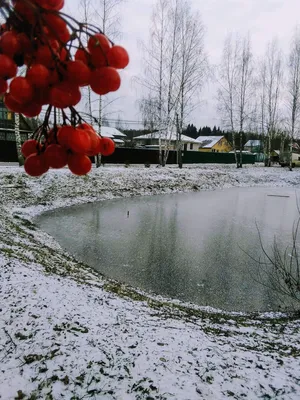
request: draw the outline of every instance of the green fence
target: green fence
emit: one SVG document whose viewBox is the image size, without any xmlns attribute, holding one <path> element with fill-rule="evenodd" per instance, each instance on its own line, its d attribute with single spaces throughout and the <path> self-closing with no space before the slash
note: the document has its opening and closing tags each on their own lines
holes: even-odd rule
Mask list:
<svg viewBox="0 0 300 400">
<path fill-rule="evenodd" d="M 200 152 L 187 151 L 183 153 L 183 164 L 200 163 L 210 163 L 215 164 L 213 163 L 226 164 L 235 164 L 235 157 L 234 153 L 222 153 Z M 255 154 L 242 154 L 242 160 L 243 164 L 255 164 Z M 237 153 L 237 158 L 239 161 L 239 153 Z"/>
</svg>

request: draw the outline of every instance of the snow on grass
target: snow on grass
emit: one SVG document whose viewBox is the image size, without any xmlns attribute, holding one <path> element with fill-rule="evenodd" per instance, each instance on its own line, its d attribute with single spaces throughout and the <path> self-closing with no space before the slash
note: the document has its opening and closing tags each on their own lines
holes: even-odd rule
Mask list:
<svg viewBox="0 0 300 400">
<path fill-rule="evenodd" d="M 6 399 L 186 399 L 263 398 L 298 399 L 300 395 L 299 365 L 300 343 L 299 320 L 281 314 L 245 315 L 238 313 L 231 314 L 152 297 L 121 284 L 105 279 L 63 251 L 55 241 L 32 224 L 31 217 L 47 209 L 92 201 L 118 197 L 244 186 L 285 186 L 300 187 L 300 171 L 289 172 L 279 168 L 266 169 L 253 167 L 237 170 L 232 166 L 208 166 L 190 166 L 181 170 L 175 168 L 107 167 L 94 170 L 89 177 L 80 178 L 72 176 L 67 170 L 52 171 L 40 179 L 30 179 L 17 167 L 0 167 L 0 399 Z"/>
</svg>

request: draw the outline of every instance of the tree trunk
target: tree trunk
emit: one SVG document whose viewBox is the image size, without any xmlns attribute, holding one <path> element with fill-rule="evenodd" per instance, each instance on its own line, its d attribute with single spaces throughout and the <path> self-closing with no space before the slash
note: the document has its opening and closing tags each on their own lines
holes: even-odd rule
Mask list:
<svg viewBox="0 0 300 400">
<path fill-rule="evenodd" d="M 292 157 L 293 147 L 293 136 L 291 136 L 290 144 L 289 153 L 290 153 L 289 156 L 289 170 L 292 171 L 293 167 L 293 161 Z"/>
<path fill-rule="evenodd" d="M 266 166 L 271 167 L 271 132 L 269 132 L 268 139 L 268 165 Z"/>
<path fill-rule="evenodd" d="M 22 145 L 21 141 L 20 128 L 20 118 L 19 114 L 16 113 L 15 116 L 15 132 L 16 146 L 18 159 L 19 165 L 20 166 L 24 165 L 24 159 L 21 150 Z"/>
<path fill-rule="evenodd" d="M 159 132 L 159 165 L 161 165 L 162 167 L 163 161 L 162 148 L 161 133 L 161 129 Z"/>
<path fill-rule="evenodd" d="M 235 133 L 236 132 L 232 131 L 232 143 L 234 152 L 235 160 L 235 162 L 238 169 L 239 167 L 239 163 L 237 157 L 236 146 L 235 137 Z"/>
<path fill-rule="evenodd" d="M 177 137 L 177 160 L 178 166 L 181 170 L 183 165 L 182 161 L 182 157 L 181 140 L 181 126 L 179 125 L 179 121 L 178 114 L 176 114 L 176 119 Z"/>
<path fill-rule="evenodd" d="M 98 124 L 98 133 L 99 137 L 101 135 L 102 121 L 102 96 L 99 96 L 99 107 Z M 95 160 L 96 168 L 99 168 L 101 165 L 101 154 L 97 154 L 95 157 Z"/>
<path fill-rule="evenodd" d="M 240 153 L 239 164 L 239 168 L 242 168 L 243 166 L 242 149 L 243 151 L 243 134 L 241 130 L 239 135 L 240 141 Z"/>
</svg>

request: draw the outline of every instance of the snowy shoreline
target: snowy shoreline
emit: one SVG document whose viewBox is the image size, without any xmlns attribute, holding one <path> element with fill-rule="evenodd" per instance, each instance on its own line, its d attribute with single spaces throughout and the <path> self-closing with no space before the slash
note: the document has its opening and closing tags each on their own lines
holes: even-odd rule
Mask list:
<svg viewBox="0 0 300 400">
<path fill-rule="evenodd" d="M 46 234 L 38 230 L 31 222 L 33 217 L 47 210 L 77 204 L 120 197 L 193 191 L 241 186 L 300 187 L 300 169 L 292 172 L 278 168 L 268 169 L 251 166 L 238 170 L 232 165 L 222 166 L 203 165 L 187 167 L 182 170 L 176 168 L 108 167 L 93 170 L 90 176 L 82 178 L 73 177 L 67 170 L 53 171 L 39 179 L 28 178 L 18 167 L 0 167 L 1 204 L 0 209 L 0 285 L 0 369 L 0 399 L 71 398 L 136 399 L 193 399 L 258 397 L 296 399 L 300 396 L 299 379 L 299 321 L 280 320 L 280 314 L 262 318 L 241 315 L 237 319 L 213 310 L 209 317 L 201 307 L 194 307 L 195 313 L 188 315 L 179 302 L 175 312 L 164 299 L 145 297 L 142 292 L 136 291 L 130 297 L 126 288 L 103 278 L 62 251 L 59 245 Z"/>
</svg>

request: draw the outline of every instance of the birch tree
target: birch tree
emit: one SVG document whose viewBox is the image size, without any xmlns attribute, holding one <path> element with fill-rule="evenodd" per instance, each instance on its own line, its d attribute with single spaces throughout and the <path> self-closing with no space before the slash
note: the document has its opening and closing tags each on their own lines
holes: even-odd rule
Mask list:
<svg viewBox="0 0 300 400">
<path fill-rule="evenodd" d="M 288 60 L 288 71 L 287 94 L 288 125 L 289 137 L 290 135 L 289 162 L 290 170 L 292 170 L 292 154 L 294 138 L 298 134 L 299 130 L 300 104 L 300 33 L 298 28 L 293 37 L 291 45 L 290 52 Z"/>
<path fill-rule="evenodd" d="M 204 27 L 199 13 L 194 13 L 188 1 L 182 1 L 180 5 L 180 14 L 181 18 L 180 22 L 179 62 L 179 107 L 177 127 L 178 133 L 178 140 L 179 166 L 182 167 L 181 158 L 181 137 L 187 116 L 192 112 L 199 103 L 197 99 L 203 84 L 204 78 L 207 74 L 208 61 L 204 48 Z"/>
<path fill-rule="evenodd" d="M 177 81 L 176 80 L 177 72 L 179 68 L 179 42 L 180 14 L 181 10 L 179 5 L 180 0 L 175 0 L 170 2 L 168 11 L 170 24 L 169 35 L 167 35 L 167 41 L 169 44 L 167 47 L 166 73 L 167 77 L 167 88 L 166 111 L 166 132 L 165 149 L 162 166 L 166 165 L 169 153 L 171 139 L 173 135 L 177 108 L 179 101 L 179 92 L 176 86 Z"/>
<path fill-rule="evenodd" d="M 144 46 L 144 62 L 145 68 L 143 77 L 137 77 L 137 81 L 144 89 L 144 96 L 139 107 L 143 111 L 150 111 L 149 105 L 155 105 L 156 111 L 153 119 L 153 108 L 151 109 L 152 121 L 156 121 L 159 134 L 159 163 L 164 166 L 167 161 L 171 140 L 174 136 L 175 128 L 177 129 L 176 117 L 180 110 L 180 119 L 183 125 L 185 117 L 192 108 L 193 97 L 201 85 L 203 68 L 203 27 L 201 19 L 197 20 L 199 14 L 193 14 L 188 0 L 157 0 L 153 11 L 150 32 L 150 41 L 148 46 Z M 162 155 L 162 139 L 164 139 L 165 147 L 164 157 Z"/>
<path fill-rule="evenodd" d="M 136 77 L 136 81 L 144 90 L 144 95 L 140 103 L 141 110 L 151 110 L 151 120 L 156 124 L 155 128 L 159 133 L 159 164 L 163 165 L 162 148 L 162 141 L 161 132 L 163 128 L 163 116 L 165 101 L 166 85 L 166 81 L 165 77 L 167 60 L 166 61 L 167 47 L 167 37 L 169 30 L 169 22 L 168 18 L 169 4 L 169 0 L 158 0 L 153 9 L 151 21 L 149 45 L 143 44 L 143 52 L 144 72 L 143 76 Z"/>
<path fill-rule="evenodd" d="M 222 115 L 225 128 L 230 131 L 232 140 L 233 149 L 237 166 L 239 167 L 236 150 L 236 140 L 237 122 L 236 118 L 237 102 L 237 85 L 239 73 L 239 65 L 238 61 L 241 46 L 240 45 L 240 41 L 237 37 L 234 39 L 233 35 L 229 33 L 224 42 L 223 52 L 221 62 L 218 71 L 218 78 L 220 86 L 218 93 L 219 109 Z"/>
<path fill-rule="evenodd" d="M 243 140 L 243 135 L 246 125 L 250 126 L 251 122 L 251 118 L 254 111 L 255 104 L 254 103 L 254 93 L 253 58 L 251 49 L 251 45 L 249 35 L 243 39 L 241 46 L 241 52 L 239 56 L 238 65 L 238 80 L 237 84 L 238 88 L 238 102 L 237 113 L 238 117 L 240 146 L 239 166 L 241 169 L 243 164 L 242 160 Z"/>
<path fill-rule="evenodd" d="M 17 154 L 18 158 L 19 166 L 21 166 L 24 164 L 24 160 L 21 149 L 22 147 L 21 137 L 20 132 L 20 115 L 17 113 L 14 114 L 14 119 L 15 129 L 14 127 L 16 143 Z"/>
<path fill-rule="evenodd" d="M 92 13 L 91 0 L 81 0 L 80 3 L 80 7 L 83 13 L 83 20 L 85 24 L 88 24 L 92 17 Z M 85 105 L 87 109 L 88 114 L 92 117 L 92 104 L 91 89 L 89 85 L 87 88 L 87 101 Z M 86 33 L 86 45 L 89 37 Z"/>
<path fill-rule="evenodd" d="M 255 111 L 254 88 L 253 61 L 253 57 L 251 49 L 251 44 L 249 36 L 242 38 L 237 35 L 229 34 L 225 40 L 221 64 L 219 68 L 219 80 L 220 88 L 218 92 L 219 108 L 222 114 L 225 125 L 230 131 L 232 136 L 232 142 L 236 163 L 238 168 L 242 167 L 243 134 L 245 129 L 252 124 L 252 116 Z M 237 157 L 236 146 L 236 134 L 239 133 L 240 150 L 239 157 Z"/>
<path fill-rule="evenodd" d="M 121 18 L 120 17 L 120 7 L 124 0 L 93 0 L 94 10 L 95 15 L 100 21 L 99 25 L 104 34 L 108 36 L 110 39 L 115 40 L 121 36 L 120 25 Z M 99 96 L 98 109 L 98 123 L 99 135 L 101 132 L 101 128 L 103 124 L 103 100 L 102 96 Z M 101 164 L 101 157 L 102 156 L 98 155 L 96 161 L 96 167 L 99 167 Z"/>
<path fill-rule="evenodd" d="M 261 68 L 261 75 L 260 79 L 262 87 L 261 92 L 264 93 L 262 100 L 261 109 L 263 117 L 262 123 L 265 124 L 263 128 L 266 133 L 265 148 L 265 154 L 267 155 L 266 164 L 267 166 L 271 166 L 271 150 L 272 140 L 280 124 L 279 111 L 281 99 L 283 79 L 283 70 L 282 53 L 279 48 L 277 40 L 274 40 L 268 44 Z"/>
</svg>

